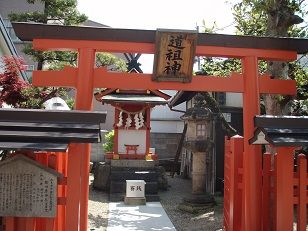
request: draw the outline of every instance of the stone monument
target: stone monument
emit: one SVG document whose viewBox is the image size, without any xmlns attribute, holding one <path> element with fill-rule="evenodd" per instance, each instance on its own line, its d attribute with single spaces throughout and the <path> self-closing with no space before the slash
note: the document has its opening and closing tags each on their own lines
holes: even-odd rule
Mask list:
<svg viewBox="0 0 308 231">
<path fill-rule="evenodd" d="M 211 187 L 213 180 L 212 170 L 213 166 L 213 157 L 212 159 L 213 151 L 213 123 L 214 117 L 213 113 L 209 109 L 205 107 L 204 98 L 200 93 L 195 98 L 195 103 L 194 107 L 187 109 L 186 113 L 180 117 L 187 123 L 187 128 L 186 139 L 184 143 L 184 147 L 188 150 L 192 151 L 193 156 L 192 167 L 192 195 L 186 198 L 184 198 L 184 202 L 189 203 L 189 206 L 201 208 L 202 206 L 207 207 L 215 204 L 214 197 L 213 198 Z"/>
</svg>

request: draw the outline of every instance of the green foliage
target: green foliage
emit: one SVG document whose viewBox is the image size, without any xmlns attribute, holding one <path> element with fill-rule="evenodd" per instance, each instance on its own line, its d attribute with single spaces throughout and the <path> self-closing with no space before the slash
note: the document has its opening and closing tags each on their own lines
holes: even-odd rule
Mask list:
<svg viewBox="0 0 308 231">
<path fill-rule="evenodd" d="M 308 29 L 307 25 L 303 26 L 297 25 L 301 22 L 301 18 L 296 15 L 305 16 L 307 12 L 307 6 L 306 8 L 301 5 L 305 1 L 287 0 L 278 1 L 274 0 L 243 0 L 233 6 L 233 13 L 235 21 L 236 34 L 241 35 L 266 36 L 267 35 L 278 36 L 283 30 L 274 33 L 269 31 L 271 28 L 269 25 L 269 17 L 278 14 L 282 14 L 277 16 L 277 27 L 282 26 L 287 27 L 287 35 L 291 37 L 297 37 L 308 38 Z M 304 67 L 297 62 L 291 62 L 288 66 L 288 77 L 297 81 L 298 94 L 296 99 L 293 103 L 295 114 L 306 112 L 307 114 L 308 84 L 307 67 Z M 212 57 L 205 57 L 201 72 L 196 74 L 223 76 L 229 76 L 232 71 L 241 72 L 241 62 L 237 59 L 228 59 Z M 259 63 L 259 73 L 270 73 L 267 62 L 261 60 Z M 207 26 L 203 23 L 204 32 L 213 32 L 218 29 L 215 23 L 213 26 Z M 277 96 L 276 99 L 283 105 L 287 105 L 288 97 Z"/>
<path fill-rule="evenodd" d="M 40 11 L 21 13 L 11 13 L 8 18 L 12 21 L 34 22 L 47 24 L 48 23 L 60 24 L 65 25 L 77 25 L 84 22 L 88 19 L 84 14 L 80 14 L 77 10 L 77 0 L 28 0 L 28 4 L 32 4 L 36 2 L 40 2 L 44 4 L 44 10 Z M 63 52 L 55 51 L 49 52 L 34 51 L 31 45 L 26 45 L 24 49 L 24 53 L 33 57 L 33 60 L 38 62 L 38 69 L 41 70 L 44 64 L 55 66 L 57 64 L 61 65 L 61 62 L 68 63 L 73 66 L 75 62 L 76 64 L 77 56 L 75 52 Z"/>
<path fill-rule="evenodd" d="M 106 152 L 111 152 L 113 151 L 114 141 L 114 130 L 111 131 L 105 135 L 105 143 L 103 145 L 103 150 Z"/>
<path fill-rule="evenodd" d="M 117 57 L 109 53 L 101 53 L 101 52 L 96 54 L 96 65 L 97 67 L 106 66 L 110 67 L 110 70 L 114 71 L 125 72 L 127 71 L 127 66 L 124 60 Z"/>
<path fill-rule="evenodd" d="M 244 0 L 243 2 L 237 4 L 233 6 L 233 13 L 236 24 L 236 34 L 241 35 L 249 35 L 260 36 L 265 35 L 266 29 L 266 25 L 267 21 L 266 12 L 259 10 L 259 8 L 249 0 L 246 4 Z"/>
<path fill-rule="evenodd" d="M 49 22 L 66 25 L 77 25 L 87 20 L 87 15 L 81 14 L 77 11 L 77 0 L 39 0 L 41 1 L 35 0 L 28 0 L 28 4 L 33 4 L 36 2 L 42 2 L 44 5 L 44 11 L 42 12 L 39 11 L 23 13 L 13 13 L 9 15 L 10 21 L 29 21 L 41 23 L 45 23 Z"/>
<path fill-rule="evenodd" d="M 77 0 L 28 0 L 28 4 L 33 4 L 36 2 L 41 2 L 44 6 L 44 11 L 39 11 L 23 13 L 11 13 L 9 17 L 11 21 L 19 21 L 43 23 L 50 23 L 66 25 L 78 25 L 86 21 L 87 17 L 83 14 L 80 14 L 77 10 Z M 34 61 L 38 62 L 38 70 L 44 69 L 55 70 L 60 70 L 64 68 L 64 66 L 77 66 L 77 52 L 69 51 L 37 51 L 32 49 L 32 44 L 28 44 L 23 49 L 24 53 L 31 56 Z M 67 97 L 67 91 L 63 88 L 37 88 L 32 86 L 23 90 L 22 93 L 27 100 L 20 103 L 19 107 L 30 108 L 42 108 L 45 101 L 55 96 L 59 96 L 68 100 L 66 100 L 70 108 L 73 108 L 74 104 L 73 100 Z M 126 71 L 126 65 L 124 61 L 111 54 L 103 53 L 98 53 L 96 61 L 98 66 L 111 66 L 110 69 L 120 71 Z"/>
<path fill-rule="evenodd" d="M 228 76 L 232 73 L 230 72 L 241 72 L 241 63 L 239 59 L 229 59 L 217 58 L 208 57 L 204 58 L 204 63 L 202 66 L 202 71 L 200 74 L 206 75 L 221 76 Z"/>
<path fill-rule="evenodd" d="M 65 100 L 65 101 L 70 109 L 73 110 L 75 105 L 75 100 L 73 98 L 69 98 Z"/>
</svg>

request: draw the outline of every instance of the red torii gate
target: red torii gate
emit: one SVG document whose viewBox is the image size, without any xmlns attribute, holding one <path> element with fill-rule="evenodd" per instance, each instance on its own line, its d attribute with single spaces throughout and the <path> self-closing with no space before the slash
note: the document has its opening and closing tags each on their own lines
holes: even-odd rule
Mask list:
<svg viewBox="0 0 308 231">
<path fill-rule="evenodd" d="M 232 92 L 243 93 L 244 135 L 244 230 L 255 231 L 261 230 L 262 202 L 261 193 L 261 151 L 258 147 L 249 145 L 248 140 L 253 136 L 254 128 L 253 120 L 254 116 L 260 114 L 260 94 L 287 94 L 292 95 L 296 93 L 296 83 L 292 80 L 275 80 L 267 76 L 259 76 L 258 67 L 258 60 L 268 60 L 291 61 L 296 59 L 300 45 L 307 41 L 301 40 L 295 41 L 290 40 L 222 35 L 198 34 L 198 41 L 196 49 L 196 56 L 230 57 L 242 59 L 243 68 L 242 74 L 233 74 L 228 78 L 209 76 L 194 76 L 191 83 L 165 82 L 152 82 L 151 74 L 129 73 L 112 73 L 103 68 L 95 68 L 95 52 L 113 52 L 148 53 L 153 54 L 155 50 L 155 31 L 129 30 L 120 30 L 100 28 L 66 27 L 62 26 L 15 23 L 14 28 L 19 38 L 23 40 L 33 40 L 33 47 L 37 50 L 74 50 L 78 52 L 78 68 L 65 67 L 63 71 L 34 71 L 33 76 L 33 84 L 39 86 L 72 87 L 76 88 L 76 110 L 92 110 L 93 88 L 145 89 L 152 90 L 158 89 L 167 90 Z M 70 149 L 68 156 L 67 205 L 66 230 L 87 230 L 88 190 L 90 146 L 86 144 L 78 144 L 74 150 Z M 293 41 L 294 47 L 290 47 L 290 41 Z"/>
</svg>

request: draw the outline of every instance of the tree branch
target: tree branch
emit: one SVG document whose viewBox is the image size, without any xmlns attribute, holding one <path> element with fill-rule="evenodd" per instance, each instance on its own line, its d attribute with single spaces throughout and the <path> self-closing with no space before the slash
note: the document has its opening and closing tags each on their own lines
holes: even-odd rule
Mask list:
<svg viewBox="0 0 308 231">
<path fill-rule="evenodd" d="M 226 135 L 230 136 L 230 137 L 235 135 L 238 134 L 238 131 L 234 128 L 227 122 L 222 114 L 221 109 L 220 111 L 219 105 L 215 99 L 207 92 L 200 92 L 200 94 L 202 94 L 205 99 L 206 103 L 206 106 L 211 109 L 212 112 L 217 114 L 218 115 L 218 119 L 222 122 L 222 126 L 223 130 L 228 134 Z"/>
</svg>

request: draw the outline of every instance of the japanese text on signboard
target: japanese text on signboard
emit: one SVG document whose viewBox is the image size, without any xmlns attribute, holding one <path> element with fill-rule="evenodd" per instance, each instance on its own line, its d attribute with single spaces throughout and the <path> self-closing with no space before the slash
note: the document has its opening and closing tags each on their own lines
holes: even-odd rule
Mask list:
<svg viewBox="0 0 308 231">
<path fill-rule="evenodd" d="M 156 50 L 154 63 L 153 78 L 154 81 L 172 81 L 187 82 L 191 82 L 192 72 L 193 67 L 197 34 L 189 32 L 177 32 L 161 31 L 157 31 L 156 38 Z"/>
</svg>

